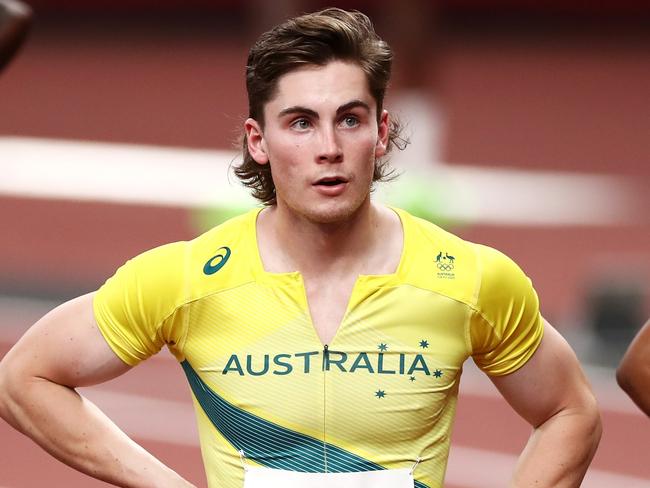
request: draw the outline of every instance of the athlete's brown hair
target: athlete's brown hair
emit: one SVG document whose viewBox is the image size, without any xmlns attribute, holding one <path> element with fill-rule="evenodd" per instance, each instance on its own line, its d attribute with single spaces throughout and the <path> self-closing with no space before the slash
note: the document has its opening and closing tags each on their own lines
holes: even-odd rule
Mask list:
<svg viewBox="0 0 650 488">
<path fill-rule="evenodd" d="M 275 95 L 279 78 L 290 71 L 306 65 L 324 65 L 333 60 L 350 61 L 360 66 L 366 75 L 370 91 L 377 104 L 377 118 L 381 116 L 386 88 L 389 82 L 393 55 L 389 45 L 378 37 L 368 16 L 358 11 L 347 11 L 336 8 L 329 8 L 321 11 L 292 18 L 261 35 L 249 52 L 246 70 L 246 82 L 249 104 L 249 117 L 254 119 L 264 128 L 264 107 Z M 234 172 L 252 192 L 253 196 L 266 205 L 276 204 L 275 187 L 269 164 L 259 165 L 248 152 L 246 135 L 243 141 L 243 162 L 234 168 Z M 401 149 L 408 143 L 401 137 L 399 122 L 391 119 L 387 152 L 395 146 Z M 382 158 L 375 162 L 373 181 L 388 180 L 394 175 L 386 160 Z"/>
</svg>

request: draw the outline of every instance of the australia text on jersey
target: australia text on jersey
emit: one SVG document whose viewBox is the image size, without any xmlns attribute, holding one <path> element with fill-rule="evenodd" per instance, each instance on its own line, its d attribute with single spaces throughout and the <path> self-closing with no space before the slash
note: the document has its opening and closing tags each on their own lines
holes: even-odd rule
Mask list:
<svg viewBox="0 0 650 488">
<path fill-rule="evenodd" d="M 339 351 L 319 351 L 299 352 L 294 354 L 282 353 L 273 355 L 265 354 L 256 357 L 250 354 L 240 356 L 236 354 L 230 355 L 222 371 L 223 375 L 231 374 L 261 376 L 268 374 L 279 375 L 286 375 L 294 373 L 308 374 L 313 371 L 326 371 L 335 370 L 345 373 L 351 373 L 364 372 L 372 374 L 395 375 L 411 375 L 418 372 L 439 378 L 443 373 L 438 369 L 432 371 L 424 355 L 418 354 L 392 353 L 394 354 L 360 352 L 355 354 L 349 354 Z"/>
</svg>

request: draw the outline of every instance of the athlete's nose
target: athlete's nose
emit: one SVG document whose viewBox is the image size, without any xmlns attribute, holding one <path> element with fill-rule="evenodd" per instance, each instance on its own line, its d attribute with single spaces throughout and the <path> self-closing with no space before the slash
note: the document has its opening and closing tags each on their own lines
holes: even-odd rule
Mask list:
<svg viewBox="0 0 650 488">
<path fill-rule="evenodd" d="M 319 163 L 334 162 L 341 162 L 343 158 L 343 153 L 336 132 L 334 128 L 324 128 L 320 133 L 320 138 L 317 159 Z"/>
</svg>

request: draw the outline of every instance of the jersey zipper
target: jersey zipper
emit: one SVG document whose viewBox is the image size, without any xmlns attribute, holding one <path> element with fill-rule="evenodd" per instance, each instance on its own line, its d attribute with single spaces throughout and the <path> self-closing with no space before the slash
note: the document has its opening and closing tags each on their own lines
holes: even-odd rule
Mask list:
<svg viewBox="0 0 650 488">
<path fill-rule="evenodd" d="M 323 363 L 322 367 L 323 371 L 323 434 L 323 447 L 324 463 L 325 473 L 329 472 L 328 471 L 327 445 L 326 422 L 327 404 L 326 379 L 326 365 L 328 364 L 329 356 L 329 348 L 328 344 L 325 344 L 323 354 Z"/>
</svg>

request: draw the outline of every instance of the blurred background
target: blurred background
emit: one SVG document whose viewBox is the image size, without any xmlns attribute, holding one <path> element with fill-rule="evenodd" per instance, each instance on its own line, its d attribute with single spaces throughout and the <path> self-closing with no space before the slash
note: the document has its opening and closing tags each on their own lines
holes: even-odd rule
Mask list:
<svg viewBox="0 0 650 488">
<path fill-rule="evenodd" d="M 604 409 L 605 435 L 585 486 L 650 486 L 650 424 L 615 385 L 613 370 L 630 340 L 650 314 L 650 8 L 646 1 L 518 0 L 375 1 L 257 0 L 93 0 L 33 0 L 34 22 L 28 39 L 0 79 L 0 355 L 50 306 L 95 289 L 128 258 L 156 245 L 189 238 L 255 204 L 227 170 L 236 157 L 247 108 L 243 74 L 248 49 L 260 33 L 293 14 L 330 6 L 359 9 L 371 16 L 378 32 L 395 50 L 394 76 L 385 107 L 404 123 L 413 144 L 393 159 L 402 176 L 397 182 L 377 188 L 376 197 L 429 219 L 467 239 L 496 247 L 512 257 L 530 276 L 540 296 L 543 314 L 568 339 L 585 365 Z M 132 435 L 199 485 L 204 487 L 188 392 L 179 370 L 166 358 L 141 366 L 113 384 L 88 392 Z M 455 431 L 448 478 L 450 488 L 505 486 L 507 474 L 529 432 L 485 381 L 468 365 Z M 0 455 L 0 487 L 36 486 L 37 475 L 56 481 L 49 486 L 101 486 L 55 463 L 3 424 L 0 431 L 11 451 Z M 140 409 L 158 411 L 144 428 Z"/>
</svg>

